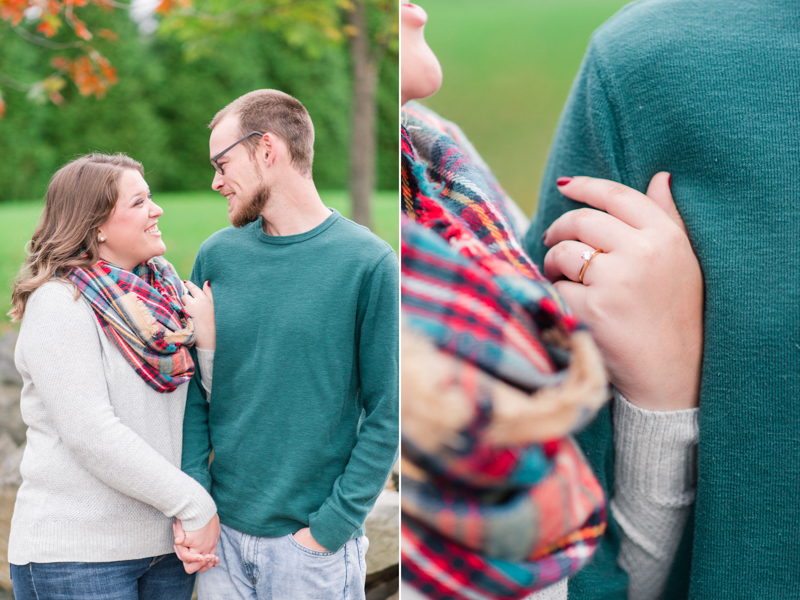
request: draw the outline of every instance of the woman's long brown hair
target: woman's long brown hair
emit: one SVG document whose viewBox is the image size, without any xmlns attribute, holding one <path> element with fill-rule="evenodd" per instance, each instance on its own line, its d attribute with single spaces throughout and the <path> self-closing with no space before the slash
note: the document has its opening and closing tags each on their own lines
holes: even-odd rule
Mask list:
<svg viewBox="0 0 800 600">
<path fill-rule="evenodd" d="M 13 308 L 8 314 L 14 322 L 22 319 L 28 298 L 40 286 L 55 276 L 58 270 L 73 267 L 88 267 L 94 264 L 99 256 L 98 228 L 105 223 L 115 208 L 119 193 L 119 181 L 125 169 L 135 170 L 144 176 L 142 164 L 123 154 L 110 155 L 95 153 L 78 158 L 59 169 L 52 177 L 47 191 L 45 208 L 38 225 L 27 247 L 27 256 L 15 281 L 12 297 Z"/>
</svg>

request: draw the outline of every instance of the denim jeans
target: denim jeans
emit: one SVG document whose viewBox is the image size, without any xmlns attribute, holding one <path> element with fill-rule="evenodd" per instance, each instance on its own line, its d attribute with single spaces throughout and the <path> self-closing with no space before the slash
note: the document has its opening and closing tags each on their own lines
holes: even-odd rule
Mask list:
<svg viewBox="0 0 800 600">
<path fill-rule="evenodd" d="M 180 560 L 174 553 L 150 558 L 102 563 L 87 562 L 29 563 L 25 565 L 10 565 L 15 600 L 190 600 L 194 589 L 195 576 L 186 573 Z"/>
<path fill-rule="evenodd" d="M 298 543 L 291 534 L 275 538 L 257 537 L 241 533 L 223 524 L 217 549 L 220 565 L 198 576 L 198 600 L 365 600 L 366 558 L 368 542 L 365 536 L 350 541 L 336 552 L 320 552 L 305 547 Z"/>
</svg>

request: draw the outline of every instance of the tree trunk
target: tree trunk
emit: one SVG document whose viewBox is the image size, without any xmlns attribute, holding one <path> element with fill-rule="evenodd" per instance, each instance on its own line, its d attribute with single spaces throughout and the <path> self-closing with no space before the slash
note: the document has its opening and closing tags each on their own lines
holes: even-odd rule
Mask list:
<svg viewBox="0 0 800 600">
<path fill-rule="evenodd" d="M 371 201 L 375 177 L 376 139 L 376 119 L 377 62 L 370 48 L 370 42 L 366 16 L 366 6 L 362 0 L 354 1 L 355 9 L 349 12 L 350 23 L 358 32 L 350 38 L 350 42 L 353 70 L 353 98 L 350 155 L 350 190 L 352 201 L 352 218 L 355 222 L 371 228 Z"/>
</svg>

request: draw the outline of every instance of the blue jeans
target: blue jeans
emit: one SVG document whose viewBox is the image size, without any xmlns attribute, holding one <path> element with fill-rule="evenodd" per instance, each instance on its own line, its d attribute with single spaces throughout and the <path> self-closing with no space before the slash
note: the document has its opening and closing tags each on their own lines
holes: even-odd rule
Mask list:
<svg viewBox="0 0 800 600">
<path fill-rule="evenodd" d="M 15 600 L 191 600 L 196 575 L 188 575 L 176 555 L 172 554 L 134 560 L 110 562 L 79 562 L 29 563 L 25 565 L 10 565 Z"/>
<path fill-rule="evenodd" d="M 198 576 L 198 599 L 204 600 L 365 600 L 366 556 L 368 541 L 365 536 L 349 541 L 336 552 L 320 552 L 305 547 L 298 543 L 291 534 L 275 538 L 257 537 L 241 533 L 223 524 L 217 549 L 220 565 Z"/>
</svg>

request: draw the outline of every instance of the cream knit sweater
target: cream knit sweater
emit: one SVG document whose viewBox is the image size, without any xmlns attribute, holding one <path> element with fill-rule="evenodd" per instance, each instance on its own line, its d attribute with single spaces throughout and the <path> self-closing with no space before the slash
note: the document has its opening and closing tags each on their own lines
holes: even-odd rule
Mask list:
<svg viewBox="0 0 800 600">
<path fill-rule="evenodd" d="M 145 385 L 102 331 L 88 303 L 80 297 L 76 302 L 74 286 L 54 279 L 36 290 L 28 301 L 16 349 L 15 362 L 24 382 L 21 399 L 22 418 L 28 426 L 26 447 L 21 466 L 22 480 L 11 524 L 8 557 L 10 563 L 75 561 L 102 562 L 136 559 L 173 552 L 172 516 L 181 519 L 186 530 L 197 530 L 207 523 L 216 512 L 216 505 L 200 484 L 180 470 L 183 419 L 187 385 L 164 395 Z"/>
</svg>

